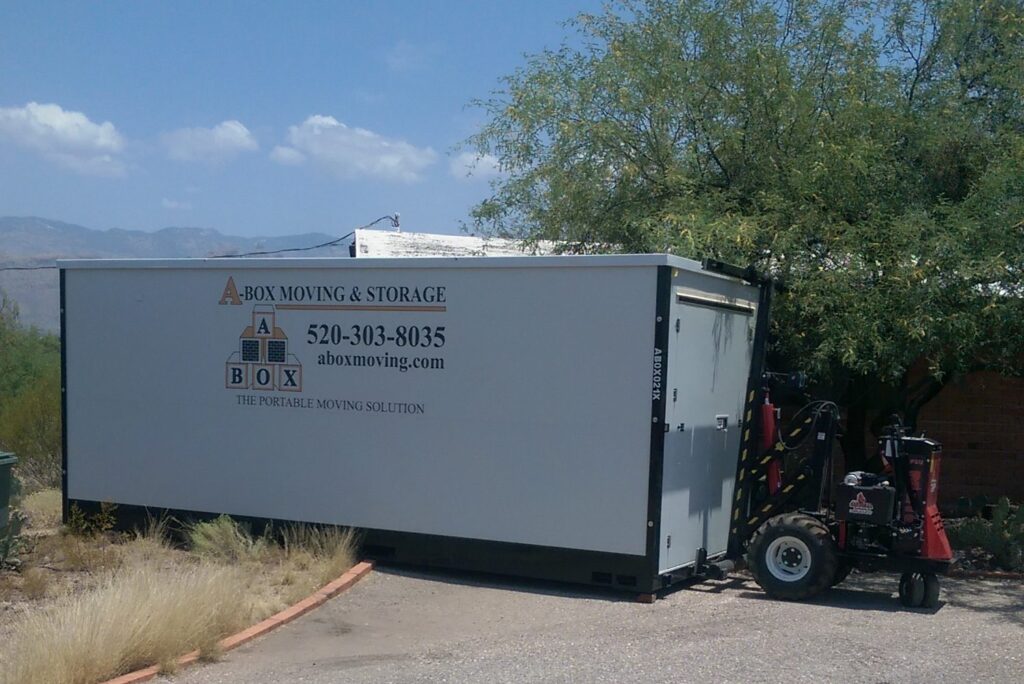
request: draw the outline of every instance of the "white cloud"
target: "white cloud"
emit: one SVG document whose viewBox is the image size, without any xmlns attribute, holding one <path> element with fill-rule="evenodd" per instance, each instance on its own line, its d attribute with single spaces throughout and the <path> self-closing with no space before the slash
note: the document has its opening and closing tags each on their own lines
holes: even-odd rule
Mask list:
<svg viewBox="0 0 1024 684">
<path fill-rule="evenodd" d="M 83 174 L 114 176 L 124 174 L 125 164 L 118 156 L 124 146 L 124 141 L 113 124 L 108 121 L 98 124 L 90 120 L 85 114 L 75 111 L 67 111 L 55 104 L 41 104 L 32 101 L 23 107 L 0 108 L 0 139 L 5 139 L 34 150 L 53 163 Z"/>
<path fill-rule="evenodd" d="M 451 175 L 458 180 L 465 181 L 495 177 L 501 174 L 500 164 L 495 156 L 487 154 L 482 155 L 471 152 L 464 152 L 450 159 L 449 166 Z"/>
<path fill-rule="evenodd" d="M 162 135 L 161 140 L 170 158 L 181 161 L 197 161 L 211 163 L 224 162 L 244 152 L 257 150 L 259 146 L 255 138 L 243 124 L 236 120 L 228 120 L 210 128 L 182 128 Z"/>
<path fill-rule="evenodd" d="M 191 202 L 183 201 L 178 201 L 166 198 L 163 198 L 161 202 L 162 207 L 169 210 L 191 210 L 192 206 Z"/>
<path fill-rule="evenodd" d="M 404 141 L 385 137 L 366 129 L 350 127 L 329 116 L 313 115 L 297 126 L 290 126 L 287 136 L 288 147 L 278 146 L 270 156 L 280 163 L 296 165 L 308 158 L 341 178 L 367 177 L 408 182 L 419 181 L 421 172 L 435 162 L 437 155 L 430 147 L 421 148 Z"/>
<path fill-rule="evenodd" d="M 291 147 L 283 146 L 275 146 L 270 154 L 270 158 L 275 161 L 284 165 L 301 165 L 306 159 L 305 155 L 296 149 Z"/>
</svg>

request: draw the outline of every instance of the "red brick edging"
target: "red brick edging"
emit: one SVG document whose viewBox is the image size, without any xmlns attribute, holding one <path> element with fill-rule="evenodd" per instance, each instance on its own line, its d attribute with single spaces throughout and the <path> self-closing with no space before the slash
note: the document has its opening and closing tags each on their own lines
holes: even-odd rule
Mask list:
<svg viewBox="0 0 1024 684">
<path fill-rule="evenodd" d="M 304 599 L 287 608 L 240 632 L 225 638 L 218 643 L 220 650 L 224 652 L 231 650 L 294 620 L 348 589 L 373 569 L 373 562 L 365 561 L 359 563 L 339 577 Z M 136 684 L 151 680 L 159 674 L 159 667 L 154 665 L 108 680 L 102 684 Z M 200 652 L 196 650 L 182 656 L 177 661 L 178 667 L 185 667 L 199 660 Z"/>
</svg>

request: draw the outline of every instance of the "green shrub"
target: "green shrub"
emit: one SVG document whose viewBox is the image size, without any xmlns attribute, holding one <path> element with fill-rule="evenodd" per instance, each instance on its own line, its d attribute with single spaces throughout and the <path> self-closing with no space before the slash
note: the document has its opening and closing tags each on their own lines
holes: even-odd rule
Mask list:
<svg viewBox="0 0 1024 684">
<path fill-rule="evenodd" d="M 4 450 L 14 452 L 18 458 L 16 468 L 28 491 L 60 487 L 62 462 L 60 391 L 59 368 L 51 368 L 28 384 L 16 395 L 4 401 L 0 417 L 0 443 Z"/>
<path fill-rule="evenodd" d="M 285 526 L 280 535 L 286 557 L 294 557 L 301 553 L 306 553 L 323 567 L 320 580 L 325 582 L 335 578 L 355 564 L 358 541 L 358 534 L 350 529 L 300 524 Z"/>
<path fill-rule="evenodd" d="M 1012 507 L 1007 497 L 1001 497 L 994 507 L 991 520 L 976 517 L 964 520 L 948 528 L 948 536 L 953 547 L 959 549 L 979 547 L 992 555 L 999 566 L 1007 570 L 1024 571 L 1024 506 Z"/>
<path fill-rule="evenodd" d="M 20 323 L 17 304 L 0 290 L 0 409 L 4 409 L 7 402 L 25 391 L 48 373 L 59 375 L 60 355 L 60 341 L 57 335 L 43 332 L 31 327 L 27 328 Z"/>
<path fill-rule="evenodd" d="M 16 563 L 17 555 L 24 549 L 24 539 L 21 533 L 25 518 L 19 511 L 12 509 L 9 513 L 8 525 L 0 530 L 0 567 Z"/>
<path fill-rule="evenodd" d="M 101 502 L 99 511 L 91 515 L 86 514 L 76 503 L 72 504 L 69 510 L 66 528 L 71 535 L 79 537 L 89 537 L 108 532 L 116 525 L 116 504 L 109 502 Z"/>
<path fill-rule="evenodd" d="M 26 514 L 29 526 L 36 529 L 57 527 L 61 524 L 62 512 L 62 498 L 60 489 L 43 489 L 24 497 L 19 508 Z"/>
<path fill-rule="evenodd" d="M 187 531 L 189 545 L 195 553 L 217 561 L 233 563 L 249 560 L 258 560 L 268 552 L 269 546 L 265 538 L 254 538 L 247 527 L 244 527 L 227 515 L 222 515 L 214 520 L 193 524 Z"/>
</svg>

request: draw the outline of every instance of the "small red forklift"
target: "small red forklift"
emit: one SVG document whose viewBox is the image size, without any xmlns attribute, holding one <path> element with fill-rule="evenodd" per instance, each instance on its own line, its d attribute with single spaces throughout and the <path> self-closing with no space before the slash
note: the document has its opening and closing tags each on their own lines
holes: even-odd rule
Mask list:
<svg viewBox="0 0 1024 684">
<path fill-rule="evenodd" d="M 939 575 L 947 572 L 953 558 L 937 504 L 942 446 L 933 440 L 912 436 L 896 415 L 879 440 L 880 472 L 837 472 L 832 450 L 840 425 L 840 409 L 831 401 L 811 401 L 794 414 L 783 430 L 777 425 L 778 414 L 770 395 L 775 385 L 803 390 L 803 374 L 779 374 L 764 371 L 765 348 L 755 349 L 754 371 L 748 393 L 744 438 L 738 465 L 730 537 L 730 558 L 744 561 L 758 584 L 771 597 L 788 600 L 808 599 L 843 581 L 854 568 L 861 572 L 888 571 L 900 573 L 899 598 L 903 606 L 933 608 L 939 603 Z M 749 269 L 743 270 L 716 262 L 705 262 L 705 267 L 758 283 L 762 287 L 757 339 L 766 340 L 768 316 L 774 285 Z"/>
</svg>

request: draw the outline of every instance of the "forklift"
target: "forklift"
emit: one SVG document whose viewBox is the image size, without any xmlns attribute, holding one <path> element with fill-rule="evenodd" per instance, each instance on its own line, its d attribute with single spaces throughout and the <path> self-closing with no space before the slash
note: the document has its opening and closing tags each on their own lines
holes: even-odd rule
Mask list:
<svg viewBox="0 0 1024 684">
<path fill-rule="evenodd" d="M 778 412 L 771 399 L 773 389 L 805 390 L 807 377 L 800 373 L 771 373 L 765 369 L 768 314 L 776 284 L 753 271 L 707 260 L 704 266 L 761 286 L 756 338 L 762 342 L 755 349 L 746 405 L 743 438 L 737 469 L 728 555 L 733 562 L 745 564 L 759 586 L 771 597 L 784 600 L 807 600 L 844 581 L 854 568 L 861 572 L 886 571 L 900 573 L 898 596 L 905 607 L 935 608 L 939 603 L 939 576 L 948 572 L 953 556 L 937 505 L 941 450 L 939 442 L 912 434 L 895 415 L 882 433 L 877 446 L 882 468 L 877 472 L 854 471 L 838 474 L 832 449 L 840 430 L 840 408 L 832 401 L 814 400 L 807 403 L 780 429 Z"/>
</svg>

